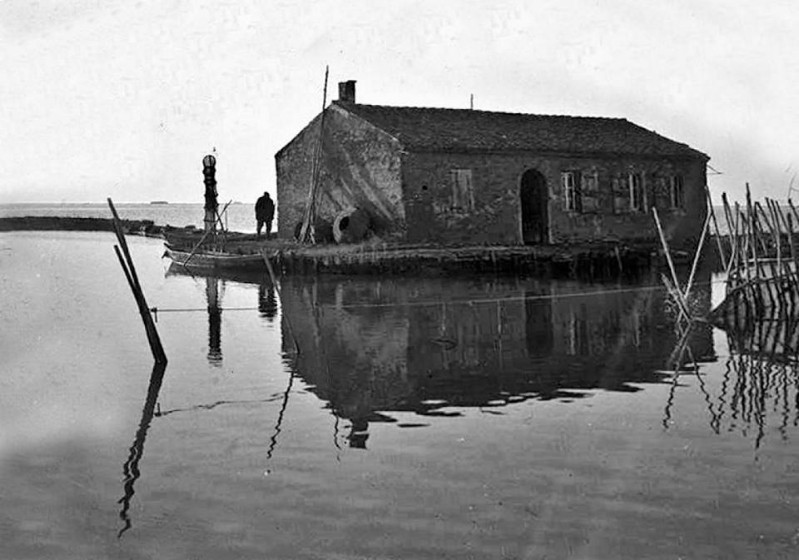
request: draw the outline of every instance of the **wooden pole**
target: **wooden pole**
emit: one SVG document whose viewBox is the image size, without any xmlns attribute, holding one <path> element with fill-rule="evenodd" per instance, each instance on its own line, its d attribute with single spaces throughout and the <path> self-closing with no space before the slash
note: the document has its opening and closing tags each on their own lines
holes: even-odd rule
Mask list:
<svg viewBox="0 0 799 560">
<path fill-rule="evenodd" d="M 747 215 L 749 223 L 750 248 L 755 268 L 754 270 L 755 278 L 759 279 L 760 275 L 760 269 L 757 248 L 757 221 L 755 212 L 752 204 L 751 195 L 748 182 L 746 185 Z"/>
<path fill-rule="evenodd" d="M 300 233 L 300 242 L 304 243 L 308 240 L 310 232 L 311 242 L 315 243 L 315 235 L 313 225 L 315 218 L 315 205 L 316 193 L 321 164 L 322 145 L 324 140 L 324 128 L 326 112 L 326 99 L 328 80 L 329 66 L 326 66 L 324 82 L 322 108 L 320 120 L 320 127 L 318 143 L 314 150 L 308 198 Z"/>
<path fill-rule="evenodd" d="M 772 293 L 772 286 L 768 279 L 775 277 L 773 261 L 770 257 L 771 252 L 766 242 L 767 235 L 772 233 L 773 229 L 769 220 L 765 212 L 759 202 L 754 202 L 753 206 L 754 210 L 754 219 L 757 225 L 758 236 L 763 254 L 763 259 L 760 260 L 760 268 L 763 272 L 762 276 L 759 275 L 760 285 L 759 293 L 765 292 L 772 307 L 775 308 L 777 302 L 775 297 Z M 764 227 L 760 227 L 760 215 L 763 216 Z"/>
<path fill-rule="evenodd" d="M 799 256 L 796 251 L 795 246 L 794 238 L 793 217 L 789 214 L 787 217 L 783 216 L 787 223 L 788 238 L 791 250 L 791 258 L 793 262 L 793 274 L 795 278 L 799 272 L 799 262 L 796 261 Z"/>
<path fill-rule="evenodd" d="M 690 321 L 690 313 L 687 305 L 678 286 L 675 286 L 669 278 L 665 274 L 661 274 L 661 279 L 668 292 L 679 308 L 679 316 L 678 321 L 682 321 L 683 317 Z"/>
<path fill-rule="evenodd" d="M 215 232 L 215 228 L 207 230 L 198 242 L 194 247 L 187 258 L 181 263 L 184 267 L 188 265 L 189 262 L 199 248 L 210 233 Z M 231 199 L 224 207 L 222 213 L 224 213 L 232 202 Z"/>
<path fill-rule="evenodd" d="M 140 313 L 155 362 L 159 364 L 167 364 L 167 359 L 143 292 L 125 238 L 121 223 L 111 198 L 107 200 L 113 216 L 114 229 L 119 245 L 114 247 L 116 253 L 132 291 Z"/>
<path fill-rule="evenodd" d="M 688 282 L 684 291 L 684 297 L 687 298 L 691 290 L 698 264 L 702 251 L 707 231 L 709 230 L 711 216 L 709 213 L 704 223 L 702 232 L 699 243 L 694 258 Z M 723 256 L 722 261 L 723 263 Z"/>
<path fill-rule="evenodd" d="M 739 275 L 738 262 L 739 264 L 741 249 L 741 239 L 739 231 L 740 221 L 740 214 L 736 213 L 733 220 L 732 216 L 732 212 L 730 209 L 730 228 L 732 243 L 732 254 L 725 271 L 727 278 L 728 286 L 731 279 L 731 274 L 734 268 L 736 272 L 735 277 L 736 281 Z"/>
<path fill-rule="evenodd" d="M 793 220 L 790 214 L 786 217 L 779 205 L 778 201 L 772 201 L 777 218 L 785 227 L 790 253 L 790 258 L 787 262 L 783 262 L 782 280 L 780 285 L 781 295 L 786 303 L 788 316 L 794 318 L 796 300 L 797 282 L 797 256 L 793 236 Z M 788 289 L 783 291 L 784 287 Z"/>
<path fill-rule="evenodd" d="M 232 203 L 232 198 L 224 207 L 221 213 L 217 210 L 215 210 L 216 214 L 216 219 L 219 225 L 222 234 L 223 240 L 222 250 L 224 251 L 226 247 L 227 239 L 227 229 L 223 222 L 222 217 L 225 213 L 228 206 Z"/>
<path fill-rule="evenodd" d="M 781 309 L 786 309 L 787 305 L 786 294 L 783 292 L 781 279 L 786 277 L 783 268 L 781 233 L 782 225 L 778 215 L 779 210 L 775 208 L 776 201 L 766 198 L 765 201 L 770 213 L 772 222 L 772 228 L 775 234 L 776 250 L 776 268 L 772 270 L 772 275 L 775 280 L 771 281 L 775 289 L 776 296 L 782 306 Z"/>
<path fill-rule="evenodd" d="M 785 274 L 785 265 L 787 264 L 782 256 L 782 232 L 784 221 L 784 217 L 777 201 L 770 199 L 766 199 L 768 205 L 769 205 L 775 226 L 777 237 L 777 268 L 781 275 Z M 790 272 L 790 267 L 787 271 Z"/>
<path fill-rule="evenodd" d="M 740 204 L 736 202 L 736 211 L 740 221 L 741 229 L 741 240 L 743 252 L 738 255 L 742 258 L 742 262 L 738 262 L 739 276 L 744 277 L 740 280 L 748 282 L 752 280 L 752 273 L 751 268 L 749 265 L 751 249 L 750 246 L 750 237 L 749 233 L 750 223 L 748 217 L 744 212 Z M 743 268 L 743 274 L 739 273 L 741 268 Z"/>
<path fill-rule="evenodd" d="M 682 292 L 673 262 L 670 253 L 665 235 L 662 228 L 656 208 L 653 205 L 652 211 L 662 246 L 668 265 L 670 269 L 675 290 L 677 302 L 681 309 L 685 314 L 688 319 L 690 319 L 690 315 L 688 312 L 688 305 Z"/>
<path fill-rule="evenodd" d="M 717 243 L 717 248 L 722 267 L 726 269 L 727 261 L 721 241 L 719 228 L 713 205 L 712 197 L 710 191 L 709 186 L 705 183 L 705 189 L 707 197 L 707 201 L 710 215 L 715 229 L 715 235 Z"/>
<path fill-rule="evenodd" d="M 795 207 L 791 199 L 788 199 L 788 204 L 791 209 L 795 219 L 799 221 L 799 213 Z"/>
</svg>

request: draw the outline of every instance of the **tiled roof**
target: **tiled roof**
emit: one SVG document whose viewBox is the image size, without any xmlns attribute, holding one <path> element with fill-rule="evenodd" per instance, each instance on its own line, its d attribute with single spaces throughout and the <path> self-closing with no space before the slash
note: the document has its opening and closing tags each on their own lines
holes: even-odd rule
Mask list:
<svg viewBox="0 0 799 560">
<path fill-rule="evenodd" d="M 337 105 L 356 115 L 398 139 L 408 150 L 441 151 L 526 151 L 667 156 L 683 156 L 707 158 L 705 154 L 620 118 L 586 117 L 508 113 L 461 109 L 398 107 L 345 103 L 337 101 Z"/>
</svg>

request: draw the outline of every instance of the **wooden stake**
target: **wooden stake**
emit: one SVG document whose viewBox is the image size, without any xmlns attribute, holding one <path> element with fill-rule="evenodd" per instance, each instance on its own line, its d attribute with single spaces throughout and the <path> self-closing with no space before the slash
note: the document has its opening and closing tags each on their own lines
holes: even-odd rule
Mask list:
<svg viewBox="0 0 799 560">
<path fill-rule="evenodd" d="M 115 246 L 115 251 L 122 267 L 139 309 L 152 353 L 156 363 L 167 364 L 167 359 L 143 292 L 126 242 L 121 222 L 111 199 L 107 199 L 112 214 L 115 233 L 120 246 Z"/>
<path fill-rule="evenodd" d="M 214 234 L 216 232 L 214 230 L 208 229 L 204 234 L 198 242 L 194 247 L 187 258 L 181 263 L 184 267 L 188 265 L 189 262 L 196 252 L 199 249 L 206 238 L 213 230 Z M 222 213 L 224 213 L 232 202 L 231 199 L 224 207 Z"/>
<path fill-rule="evenodd" d="M 793 274 L 795 278 L 798 273 L 799 275 L 799 264 L 797 261 L 797 257 L 799 257 L 795 249 L 794 238 L 793 217 L 789 214 L 787 217 L 783 216 L 786 221 L 787 225 L 788 237 L 790 246 L 791 254 L 791 258 L 793 262 Z"/>
<path fill-rule="evenodd" d="M 750 249 L 755 267 L 754 273 L 757 280 L 760 276 L 760 269 L 757 250 L 757 240 L 756 215 L 753 208 L 749 186 L 748 182 L 746 185 L 747 213 L 749 224 Z"/>
<path fill-rule="evenodd" d="M 782 256 L 782 234 L 783 218 L 781 210 L 778 203 L 774 200 L 766 199 L 766 201 L 769 206 L 775 226 L 777 243 L 777 268 L 781 276 L 785 274 L 784 268 L 785 262 Z"/>
<path fill-rule="evenodd" d="M 728 283 L 731 279 L 731 273 L 734 268 L 737 274 L 738 268 L 738 264 L 740 259 L 741 245 L 741 240 L 739 231 L 740 219 L 740 215 L 736 213 L 733 221 L 731 219 L 731 228 L 732 252 L 731 257 L 725 270 Z M 730 214 L 732 218 L 732 213 L 730 210 Z"/>
<path fill-rule="evenodd" d="M 750 245 L 749 228 L 750 226 L 748 217 L 744 213 L 739 203 L 736 202 L 736 213 L 741 226 L 740 231 L 740 241 L 742 244 L 743 253 L 739 253 L 739 258 L 742 258 L 742 262 L 737 263 L 737 267 L 739 271 L 739 276 L 741 276 L 740 269 L 743 268 L 743 276 L 742 280 L 749 281 L 751 280 L 752 273 L 749 264 L 751 250 Z"/>
<path fill-rule="evenodd" d="M 677 302 L 688 318 L 690 319 L 690 315 L 688 312 L 688 306 L 683 295 L 672 259 L 670 253 L 665 235 L 662 228 L 656 208 L 653 205 L 652 211 L 655 221 L 665 256 L 670 269 L 675 290 Z"/>
<path fill-rule="evenodd" d="M 717 248 L 722 267 L 726 268 L 727 264 L 727 260 L 725 254 L 721 241 L 718 223 L 716 218 L 709 186 L 705 183 L 705 188 L 710 215 L 714 224 L 716 241 L 717 241 Z"/>
<path fill-rule="evenodd" d="M 694 258 L 688 282 L 684 291 L 684 297 L 688 298 L 694 279 L 698 264 L 702 251 L 706 234 L 709 229 L 710 221 L 710 214 L 708 214 L 704 223 L 702 232 L 699 243 Z"/>
</svg>

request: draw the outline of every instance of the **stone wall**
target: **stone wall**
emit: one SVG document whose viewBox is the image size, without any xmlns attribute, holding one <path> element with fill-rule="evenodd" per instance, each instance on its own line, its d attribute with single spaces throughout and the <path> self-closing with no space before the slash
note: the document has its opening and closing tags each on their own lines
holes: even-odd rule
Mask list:
<svg viewBox="0 0 799 560">
<path fill-rule="evenodd" d="M 533 154 L 474 154 L 411 153 L 403 155 L 402 174 L 409 242 L 432 241 L 447 244 L 521 244 L 520 180 L 526 170 L 535 169 L 545 177 L 549 193 L 549 239 L 550 243 L 637 240 L 657 240 L 656 231 L 650 209 L 653 204 L 657 207 L 665 230 L 675 246 L 689 245 L 697 240 L 706 214 L 704 187 L 706 180 L 704 159 L 545 156 Z M 561 182 L 561 171 L 597 172 L 598 186 L 595 192 L 585 194 L 583 211 L 566 211 Z M 474 205 L 465 205 L 453 197 L 453 169 L 470 170 Z M 630 212 L 626 178 L 630 172 L 641 173 L 646 200 L 643 211 Z M 684 209 L 671 210 L 668 190 L 669 178 L 677 173 L 684 176 Z"/>
<path fill-rule="evenodd" d="M 650 208 L 657 206 L 664 228 L 674 247 L 689 247 L 697 241 L 706 214 L 704 158 L 682 158 L 613 156 L 580 157 L 529 153 L 439 153 L 405 152 L 399 141 L 334 103 L 327 110 L 317 198 L 317 216 L 330 225 L 340 213 L 360 207 L 372 216 L 377 234 L 387 240 L 453 245 L 486 244 L 522 245 L 520 185 L 524 172 L 533 168 L 544 176 L 549 194 L 548 213 L 548 241 L 553 244 L 568 243 L 658 240 Z M 319 137 L 319 115 L 276 156 L 277 175 L 278 236 L 291 239 L 307 205 L 315 147 Z M 583 205 L 579 211 L 566 210 L 561 180 L 563 170 L 582 174 L 597 173 L 597 190 L 583 193 Z M 627 177 L 630 172 L 641 174 L 645 201 L 640 211 L 630 211 Z M 671 209 L 668 188 L 671 176 L 683 176 L 685 202 L 682 209 Z M 453 187 L 453 182 L 468 182 L 468 197 Z"/>
<path fill-rule="evenodd" d="M 330 225 L 341 212 L 358 208 L 366 210 L 373 219 L 373 229 L 383 238 L 403 238 L 405 231 L 405 214 L 402 198 L 400 167 L 400 147 L 396 140 L 361 119 L 350 114 L 336 105 L 331 105 L 327 110 L 316 203 L 316 215 Z M 306 128 L 276 155 L 278 220 L 278 237 L 292 239 L 297 224 L 302 221 L 311 185 L 314 148 L 319 138 L 320 118 L 318 115 Z"/>
</svg>

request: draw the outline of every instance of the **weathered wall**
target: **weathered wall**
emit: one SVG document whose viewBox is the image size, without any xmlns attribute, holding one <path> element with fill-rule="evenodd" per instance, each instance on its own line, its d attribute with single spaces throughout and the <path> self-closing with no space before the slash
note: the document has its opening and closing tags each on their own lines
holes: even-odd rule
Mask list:
<svg viewBox="0 0 799 560">
<path fill-rule="evenodd" d="M 706 213 L 704 186 L 706 181 L 704 160 L 655 158 L 542 156 L 533 154 L 472 154 L 410 153 L 403 157 L 403 189 L 405 194 L 408 241 L 417 242 L 434 241 L 447 244 L 521 244 L 520 180 L 527 169 L 537 169 L 546 179 L 550 198 L 549 207 L 550 243 L 647 239 L 657 239 L 651 212 L 619 212 L 614 206 L 614 178 L 625 179 L 630 171 L 642 173 L 648 200 L 647 209 L 656 204 L 665 230 L 677 246 L 697 239 Z M 599 186 L 595 195 L 596 209 L 577 212 L 565 212 L 560 173 L 569 170 L 587 172 L 594 169 L 598 172 Z M 471 169 L 475 205 L 473 211 L 464 211 L 453 207 L 450 173 L 451 169 Z M 677 173 L 684 175 L 685 193 L 685 210 L 670 210 L 668 192 L 658 189 L 658 177 L 666 178 Z"/>
<path fill-rule="evenodd" d="M 343 211 L 358 208 L 368 211 L 374 221 L 374 227 L 379 236 L 401 238 L 405 230 L 405 214 L 402 202 L 399 145 L 393 138 L 334 104 L 327 111 L 316 204 L 317 216 L 330 223 Z M 314 148 L 319 137 L 320 117 L 316 117 L 294 140 L 276 155 L 278 212 L 278 236 L 292 239 L 296 225 L 302 221 L 311 182 Z"/>
</svg>

